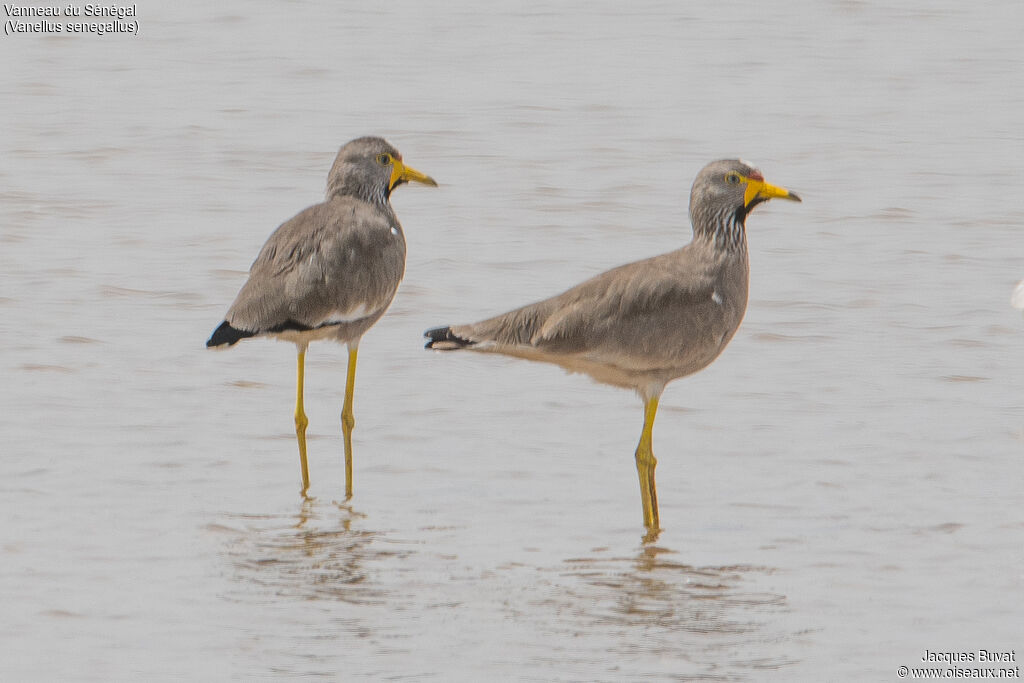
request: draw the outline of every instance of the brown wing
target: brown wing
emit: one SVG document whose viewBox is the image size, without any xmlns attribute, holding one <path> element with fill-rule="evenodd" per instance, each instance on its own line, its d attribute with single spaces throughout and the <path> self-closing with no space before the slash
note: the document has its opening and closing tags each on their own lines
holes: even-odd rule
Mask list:
<svg viewBox="0 0 1024 683">
<path fill-rule="evenodd" d="M 719 293 L 721 260 L 696 252 L 692 244 L 680 250 L 616 268 L 601 274 L 557 296 L 472 325 L 452 326 L 451 332 L 463 339 L 493 351 L 514 353 L 528 349 L 564 356 L 578 356 L 592 361 L 612 363 L 625 367 L 661 367 L 682 362 L 695 349 L 700 350 L 711 344 L 717 347 L 727 327 L 730 335 L 738 321 L 724 298 L 727 293 Z M 741 305 L 745 310 L 745 286 Z"/>
<path fill-rule="evenodd" d="M 251 267 L 249 278 L 225 318 L 232 326 L 259 333 L 289 326 L 313 328 L 339 321 L 374 315 L 387 308 L 404 273 L 405 241 L 396 220 L 373 206 L 350 198 L 335 198 L 328 202 L 309 207 L 282 225 L 272 234 Z"/>
</svg>

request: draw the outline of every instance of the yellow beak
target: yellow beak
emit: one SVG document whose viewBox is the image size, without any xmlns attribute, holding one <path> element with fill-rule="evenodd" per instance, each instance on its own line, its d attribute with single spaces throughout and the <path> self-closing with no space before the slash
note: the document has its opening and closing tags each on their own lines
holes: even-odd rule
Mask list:
<svg viewBox="0 0 1024 683">
<path fill-rule="evenodd" d="M 801 200 L 798 195 L 784 188 L 772 185 L 761 180 L 745 177 L 744 179 L 747 184 L 744 196 L 744 206 L 748 207 L 756 200 L 766 200 L 774 198 L 781 198 L 800 202 Z"/>
<path fill-rule="evenodd" d="M 430 186 L 437 187 L 437 183 L 429 176 L 410 167 L 405 165 L 399 159 L 394 159 L 392 166 L 392 170 L 389 182 L 389 190 L 404 182 L 416 182 Z"/>
</svg>

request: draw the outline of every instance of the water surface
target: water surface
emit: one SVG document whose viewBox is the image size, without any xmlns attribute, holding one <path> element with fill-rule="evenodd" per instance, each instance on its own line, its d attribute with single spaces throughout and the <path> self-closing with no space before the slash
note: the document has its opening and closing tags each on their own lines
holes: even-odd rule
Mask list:
<svg viewBox="0 0 1024 683">
<path fill-rule="evenodd" d="M 768 8 L 737 2 L 681 7 L 674 3 L 396 4 L 370 8 L 329 2 L 141 4 L 139 36 L 5 36 L 0 43 L 0 355 L 1 672 L 5 679 L 282 679 L 309 675 L 340 680 L 892 680 L 926 650 L 1021 650 L 1024 527 L 1021 317 L 1007 302 L 1023 271 L 1018 183 L 1023 174 L 1018 4 L 799 2 Z M 673 249 L 689 239 L 685 202 L 693 176 L 709 159 L 741 155 L 805 200 L 761 207 L 749 220 L 752 279 L 747 320 L 713 367 L 666 390 L 654 435 L 663 526 L 658 542 L 644 546 L 633 453 L 643 417 L 637 397 L 549 367 L 498 358 L 424 353 L 419 335 L 429 326 L 477 319 L 557 292 L 609 266 Z M 317 343 L 307 357 L 311 501 L 302 501 L 292 421 L 294 348 L 257 340 L 220 354 L 203 349 L 264 239 L 279 223 L 318 199 L 338 145 L 369 133 L 384 135 L 442 188 L 402 187 L 393 198 L 410 242 L 406 277 L 392 310 L 362 341 L 357 389 L 355 498 L 344 502 L 339 415 L 344 385 L 344 348 Z"/>
</svg>

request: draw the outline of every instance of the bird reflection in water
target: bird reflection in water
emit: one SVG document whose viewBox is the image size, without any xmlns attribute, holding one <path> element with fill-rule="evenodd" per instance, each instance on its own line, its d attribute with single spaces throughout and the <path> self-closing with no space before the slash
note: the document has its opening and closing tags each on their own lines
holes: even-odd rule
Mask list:
<svg viewBox="0 0 1024 683">
<path fill-rule="evenodd" d="M 245 528 L 236 530 L 237 536 L 227 549 L 240 582 L 270 589 L 277 595 L 289 595 L 311 599 L 328 599 L 360 604 L 373 604 L 383 601 L 383 595 L 368 582 L 366 565 L 382 558 L 394 556 L 396 552 L 378 547 L 379 532 L 358 529 L 358 521 L 364 516 L 344 503 L 318 504 L 316 499 L 304 499 L 297 513 L 291 516 L 279 515 L 244 516 Z"/>
<path fill-rule="evenodd" d="M 586 626 L 582 630 L 606 631 L 610 628 L 624 632 L 642 629 L 645 655 L 670 654 L 686 650 L 695 667 L 694 676 L 717 678 L 714 662 L 745 660 L 752 672 L 784 668 L 797 662 L 781 653 L 793 650 L 769 646 L 796 635 L 779 632 L 779 614 L 789 611 L 785 595 L 759 590 L 757 585 L 762 577 L 772 573 L 771 568 L 748 565 L 716 566 L 696 566 L 673 560 L 674 551 L 652 544 L 644 544 L 634 557 L 602 557 L 604 549 L 595 549 L 596 556 L 565 560 L 562 576 L 569 588 L 564 599 L 585 613 L 577 615 Z M 634 654 L 629 646 L 624 646 L 623 655 Z"/>
</svg>

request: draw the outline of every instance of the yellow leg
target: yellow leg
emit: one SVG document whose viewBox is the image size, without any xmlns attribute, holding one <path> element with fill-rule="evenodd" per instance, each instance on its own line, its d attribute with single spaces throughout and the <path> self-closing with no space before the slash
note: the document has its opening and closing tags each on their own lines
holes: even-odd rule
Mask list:
<svg viewBox="0 0 1024 683">
<path fill-rule="evenodd" d="M 302 494 L 305 495 L 309 487 L 309 478 L 307 458 L 307 449 L 305 435 L 309 420 L 304 412 L 303 402 L 304 386 L 304 360 L 306 347 L 300 345 L 298 349 L 297 372 L 297 392 L 295 413 L 294 417 L 299 450 L 302 480 Z"/>
<path fill-rule="evenodd" d="M 645 412 L 644 425 L 639 444 L 636 451 L 636 463 L 639 477 L 644 519 L 644 525 L 651 531 L 657 531 L 659 527 L 659 516 L 654 472 L 657 462 L 652 450 L 652 429 L 659 401 L 658 396 L 645 400 Z"/>
<path fill-rule="evenodd" d="M 345 455 L 346 500 L 351 498 L 353 494 L 353 467 L 352 444 L 352 434 L 355 424 L 353 409 L 353 398 L 358 346 L 349 345 L 349 351 L 345 395 L 341 419 L 343 431 Z"/>
</svg>

